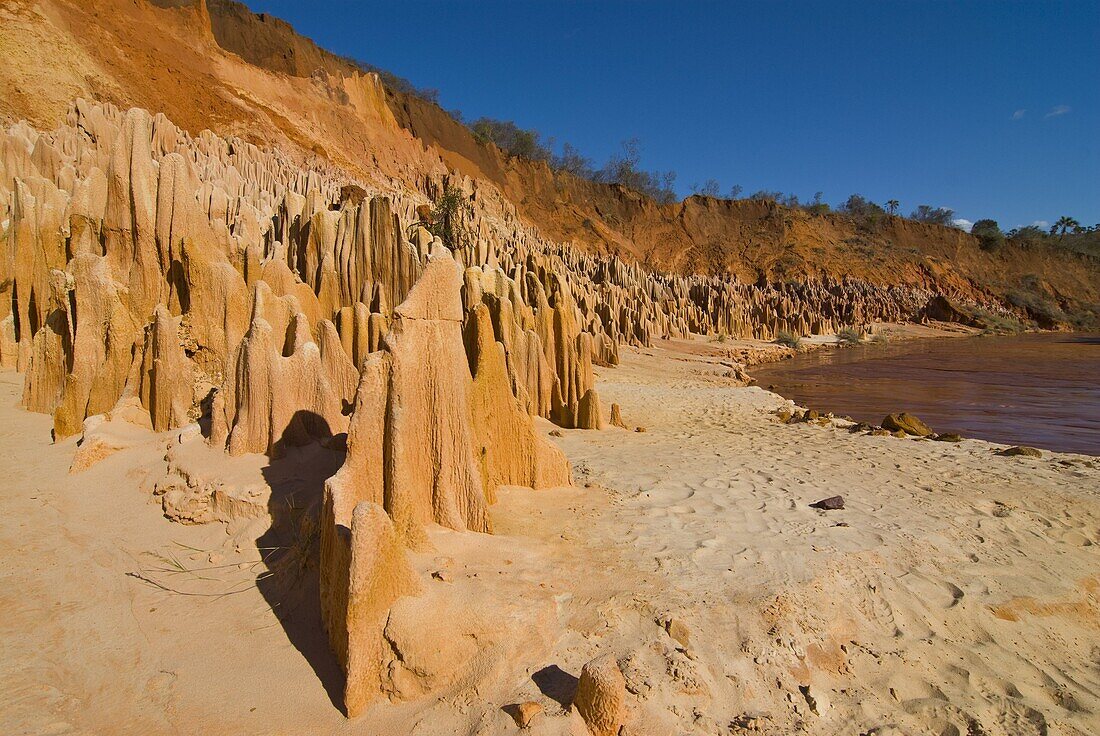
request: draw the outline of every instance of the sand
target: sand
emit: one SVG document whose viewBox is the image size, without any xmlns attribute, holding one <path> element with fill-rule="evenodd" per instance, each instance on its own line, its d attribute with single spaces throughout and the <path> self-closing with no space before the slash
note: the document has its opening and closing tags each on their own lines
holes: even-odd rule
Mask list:
<svg viewBox="0 0 1100 736">
<path fill-rule="evenodd" d="M 566 709 L 582 664 L 603 653 L 617 657 L 629 688 L 630 733 L 1092 734 L 1100 731 L 1100 467 L 1088 457 L 1045 453 L 1041 459 L 995 456 L 996 446 L 972 439 L 956 444 L 848 434 L 841 424 L 780 424 L 771 412 L 788 402 L 773 394 L 729 380 L 724 358 L 694 341 L 623 352 L 622 366 L 599 371 L 598 391 L 646 432 L 561 430 L 554 439 L 573 462 L 576 487 L 544 491 L 504 488 L 493 511 L 494 536 L 431 530 L 431 548 L 413 555 L 434 615 L 415 636 L 426 660 L 466 657 L 465 676 L 414 702 L 379 705 L 350 722 L 339 711 L 339 671 L 318 627 L 313 552 L 284 530 L 269 530 L 267 517 L 188 526 L 167 520 L 151 488 L 171 435 L 152 435 L 79 474 L 68 474 L 77 441 L 50 444 L 49 417 L 17 409 L 21 377 L 0 372 L 0 544 L 4 582 L 0 596 L 0 732 L 11 734 L 390 734 L 505 734 L 519 730 L 502 707 L 532 699 L 543 706 L 531 733 L 582 733 L 578 717 Z M 319 492 L 318 459 L 311 455 L 294 468 L 266 469 L 298 528 L 308 528 L 310 496 Z M 820 512 L 808 504 L 841 493 L 847 508 Z"/>
</svg>

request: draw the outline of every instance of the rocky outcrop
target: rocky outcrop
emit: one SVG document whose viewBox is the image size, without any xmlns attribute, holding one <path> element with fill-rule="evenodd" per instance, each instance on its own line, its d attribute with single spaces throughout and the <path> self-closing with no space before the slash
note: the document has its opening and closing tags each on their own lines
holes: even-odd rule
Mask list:
<svg viewBox="0 0 1100 736">
<path fill-rule="evenodd" d="M 279 455 L 284 445 L 300 446 L 316 439 L 323 439 L 348 431 L 345 407 L 350 406 L 357 383 L 357 371 L 345 354 L 334 326 L 325 319 L 318 323 L 319 340 L 314 340 L 305 315 L 299 310 L 294 297 L 272 298 L 265 284 L 259 284 L 255 292 L 251 326 L 230 360 L 231 372 L 214 399 L 211 440 L 215 446 L 223 446 L 233 455 L 251 452 Z"/>
<path fill-rule="evenodd" d="M 390 518 L 379 504 L 362 500 L 347 510 L 347 499 L 326 494 L 325 535 L 322 540 L 322 613 L 333 650 L 345 672 L 344 707 L 349 718 L 358 715 L 365 706 L 382 695 L 383 684 L 388 676 L 385 653 L 387 645 L 382 635 L 389 608 L 401 596 L 415 594 L 419 589 L 419 583 L 405 556 L 404 547 Z"/>
<path fill-rule="evenodd" d="M 142 405 L 149 411 L 152 429 L 162 431 L 183 426 L 191 420 L 190 411 L 195 403 L 193 392 L 194 380 L 193 366 L 186 356 L 179 339 L 182 317 L 172 317 L 164 305 L 157 305 L 154 315 L 154 320 L 146 329 L 140 377 L 140 397 Z"/>
<path fill-rule="evenodd" d="M 512 393 L 505 361 L 506 354 L 504 344 L 496 341 L 488 308 L 479 304 L 467 318 L 467 348 L 473 373 L 473 388 L 471 394 L 472 417 L 475 433 L 475 453 L 481 468 L 482 482 L 491 503 L 495 498 L 495 489 L 502 485 L 517 485 L 541 488 L 570 484 L 570 468 L 562 452 L 534 432 L 530 415 Z"/>
<path fill-rule="evenodd" d="M 934 434 L 933 430 L 921 420 L 917 417 L 906 412 L 899 412 L 901 413 L 890 414 L 885 417 L 882 423 L 882 427 L 893 432 L 902 432 L 908 435 L 919 437 L 927 437 Z"/>
<path fill-rule="evenodd" d="M 629 429 L 622 419 L 620 406 L 616 403 L 612 403 L 611 408 L 611 417 L 610 421 L 611 425 L 623 429 Z"/>
<path fill-rule="evenodd" d="M 479 304 L 486 306 L 496 339 L 504 346 L 506 366 L 513 393 L 529 413 L 549 418 L 564 427 L 599 428 L 594 424 L 586 424 L 581 415 L 581 400 L 587 392 L 595 390 L 592 366 L 594 361 L 593 335 L 581 330 L 581 313 L 573 299 L 570 285 L 554 272 L 556 261 L 541 254 L 530 254 L 524 263 L 513 266 L 514 277 L 507 276 L 500 268 L 468 268 L 465 278 L 465 303 L 468 310 L 476 310 Z"/>
<path fill-rule="evenodd" d="M 582 669 L 573 703 L 593 736 L 618 736 L 625 717 L 626 681 L 613 655 L 604 654 L 586 663 Z"/>
<path fill-rule="evenodd" d="M 405 301 L 394 310 L 392 327 L 378 350 L 365 358 L 348 433 L 348 456 L 342 469 L 326 483 L 322 524 L 321 579 L 322 610 L 331 645 L 348 674 L 344 700 L 350 716 L 384 692 L 388 675 L 382 661 L 384 613 L 397 597 L 416 591 L 417 583 L 404 559 L 403 547 L 423 545 L 423 526 L 433 523 L 459 530 L 491 531 L 488 510 L 498 485 L 523 485 L 536 488 L 569 484 L 569 468 L 563 454 L 535 432 L 531 418 L 511 392 L 504 363 L 504 346 L 495 340 L 487 308 L 478 304 L 469 314 L 466 344 L 463 340 L 462 268 L 445 248 L 438 247 Z"/>
<path fill-rule="evenodd" d="M 221 47 L 238 55 L 255 65 L 274 71 L 307 78 L 318 69 L 331 73 L 350 73 L 358 68 L 347 61 L 317 46 L 309 39 L 299 35 L 287 22 L 265 13 L 253 14 L 245 4 L 229 0 L 204 0 L 207 7 L 213 36 Z M 187 5 L 196 3 L 200 0 L 155 0 L 161 4 Z"/>
<path fill-rule="evenodd" d="M 423 204 L 423 195 L 350 183 L 338 169 L 206 132 L 191 137 L 161 115 L 77 101 L 63 126 L 48 134 L 18 124 L 0 133 L 0 198 L 5 208 L 0 277 L 7 297 L 0 302 L 0 361 L 25 371 L 24 405 L 53 415 L 57 438 L 79 433 L 89 415 L 124 416 L 158 432 L 177 428 L 196 419 L 208 419 L 210 451 L 278 456 L 299 445 L 348 446 L 344 465 L 325 485 L 321 551 L 322 607 L 330 641 L 347 674 L 345 701 L 350 715 L 378 696 L 403 697 L 431 686 L 390 681 L 387 612 L 421 590 L 404 551 L 424 544 L 428 525 L 491 532 L 489 508 L 502 484 L 545 488 L 570 482 L 567 460 L 535 427 L 536 416 L 570 428 L 601 429 L 607 420 L 595 384 L 595 368 L 616 366 L 620 344 L 643 346 L 693 333 L 770 337 L 778 331 L 820 332 L 915 314 L 929 295 L 849 280 L 770 284 L 662 273 L 607 255 L 594 255 L 541 237 L 493 190 L 458 176 L 445 183 L 468 196 L 470 240 L 452 254 L 422 226 L 402 227 Z M 168 476 L 158 485 L 166 515 L 190 523 L 263 514 L 262 493 L 232 494 L 185 462 L 201 440 L 191 431 L 188 442 L 173 448 Z M 117 450 L 108 434 L 91 432 L 77 469 Z M 443 181 L 422 180 L 423 192 L 438 195 Z"/>
<path fill-rule="evenodd" d="M 16 126 L 0 134 L 1 198 L 7 223 L 1 237 L 0 278 L 7 298 L 0 302 L 0 362 L 26 372 L 24 403 L 30 410 L 54 413 L 56 435 L 61 438 L 80 431 L 84 417 L 109 410 L 124 394 L 137 395 L 154 416 L 157 430 L 178 426 L 195 416 L 205 395 L 193 395 L 196 384 L 223 385 L 222 400 L 229 398 L 229 425 L 237 424 L 234 389 L 243 348 L 266 339 L 256 315 L 274 322 L 271 350 L 292 361 L 275 372 L 288 378 L 291 364 L 310 371 L 312 345 L 328 346 L 325 378 L 340 385 L 296 389 L 300 393 L 320 392 L 320 400 L 286 396 L 294 411 L 315 411 L 318 403 L 325 404 L 321 416 L 336 428 L 343 409 L 328 394 L 349 402 L 357 380 L 344 353 L 357 360 L 378 345 L 390 307 L 403 299 L 421 271 L 421 256 L 405 238 L 390 199 L 381 196 L 340 198 L 338 182 L 317 171 L 304 171 L 277 152 L 264 152 L 240 141 L 225 141 L 205 132 L 195 139 L 162 117 L 77 100 L 67 122 L 51 135 Z M 257 313 L 254 294 L 293 299 L 294 340 L 283 338 L 287 325 L 284 319 Z M 270 449 L 286 427 L 237 433 L 249 438 L 234 440 L 234 449 Z M 256 346 L 246 350 L 244 360 L 262 351 Z M 340 319 L 342 332 L 325 321 Z"/>
<path fill-rule="evenodd" d="M 928 300 L 919 315 L 922 321 L 933 320 L 958 323 L 974 327 L 983 327 L 985 326 L 968 311 L 961 308 L 943 295 L 936 295 Z"/>
<path fill-rule="evenodd" d="M 394 312 L 392 329 L 383 340 L 382 349 L 369 355 L 364 363 L 348 437 L 348 462 L 333 483 L 355 486 L 357 497 L 383 505 L 406 540 L 415 542 L 424 523 L 437 523 L 451 528 L 489 531 L 487 506 L 494 488 L 507 484 L 540 488 L 569 483 L 569 469 L 562 454 L 535 432 L 531 418 L 511 392 L 504 366 L 503 344 L 495 340 L 486 307 L 480 306 L 471 311 L 463 339 L 462 270 L 447 250 L 440 247 L 407 299 Z"/>
</svg>

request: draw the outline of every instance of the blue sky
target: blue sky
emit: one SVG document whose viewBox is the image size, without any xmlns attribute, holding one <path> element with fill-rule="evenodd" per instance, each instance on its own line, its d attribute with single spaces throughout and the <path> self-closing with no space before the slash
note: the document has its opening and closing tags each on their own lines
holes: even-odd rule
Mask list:
<svg viewBox="0 0 1100 736">
<path fill-rule="evenodd" d="M 732 3 L 460 1 L 385 3 L 351 1 L 246 0 L 252 10 L 279 15 L 326 48 L 384 67 L 422 87 L 439 88 L 441 104 L 472 119 L 484 115 L 508 120 L 576 146 L 600 166 L 627 138 L 640 138 L 645 168 L 676 171 L 681 196 L 711 177 L 723 185 L 791 192 L 807 199 L 822 190 L 826 202 L 837 203 L 855 191 L 879 203 L 897 198 L 906 214 L 919 204 L 950 207 L 968 221 L 991 216 L 1006 228 L 1071 215 L 1086 224 L 1100 223 L 1100 2 L 883 2 L 879 3 L 773 2 Z"/>
</svg>

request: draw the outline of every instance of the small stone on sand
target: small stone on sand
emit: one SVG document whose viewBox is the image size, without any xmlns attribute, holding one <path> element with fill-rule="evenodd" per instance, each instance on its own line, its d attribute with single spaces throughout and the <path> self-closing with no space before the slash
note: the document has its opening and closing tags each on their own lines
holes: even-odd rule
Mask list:
<svg viewBox="0 0 1100 736">
<path fill-rule="evenodd" d="M 534 717 L 542 712 L 543 708 L 539 703 L 532 701 L 527 701 L 522 703 L 505 706 L 504 709 L 513 719 L 520 728 L 525 729 L 529 728 Z"/>
<path fill-rule="evenodd" d="M 811 507 L 823 510 L 839 510 L 844 509 L 844 500 L 842 496 L 838 495 L 823 499 L 811 504 Z"/>
<path fill-rule="evenodd" d="M 1038 458 L 1042 457 L 1042 452 L 1035 448 L 1027 446 L 1013 446 L 997 452 L 996 454 L 1003 456 L 1024 456 Z"/>
</svg>

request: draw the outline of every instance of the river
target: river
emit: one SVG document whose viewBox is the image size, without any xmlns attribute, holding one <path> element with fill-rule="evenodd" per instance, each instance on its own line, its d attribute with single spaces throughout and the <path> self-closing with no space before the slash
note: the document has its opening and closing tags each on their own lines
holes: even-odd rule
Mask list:
<svg viewBox="0 0 1100 736">
<path fill-rule="evenodd" d="M 1100 455 L 1100 334 L 1043 333 L 1012 336 L 931 339 L 810 352 L 780 363 L 758 366 L 750 371 L 760 384 L 802 405 L 877 424 L 890 412 L 907 411 L 918 416 L 939 433 L 953 432 L 998 443 L 1028 445 L 1052 450 Z"/>
</svg>

